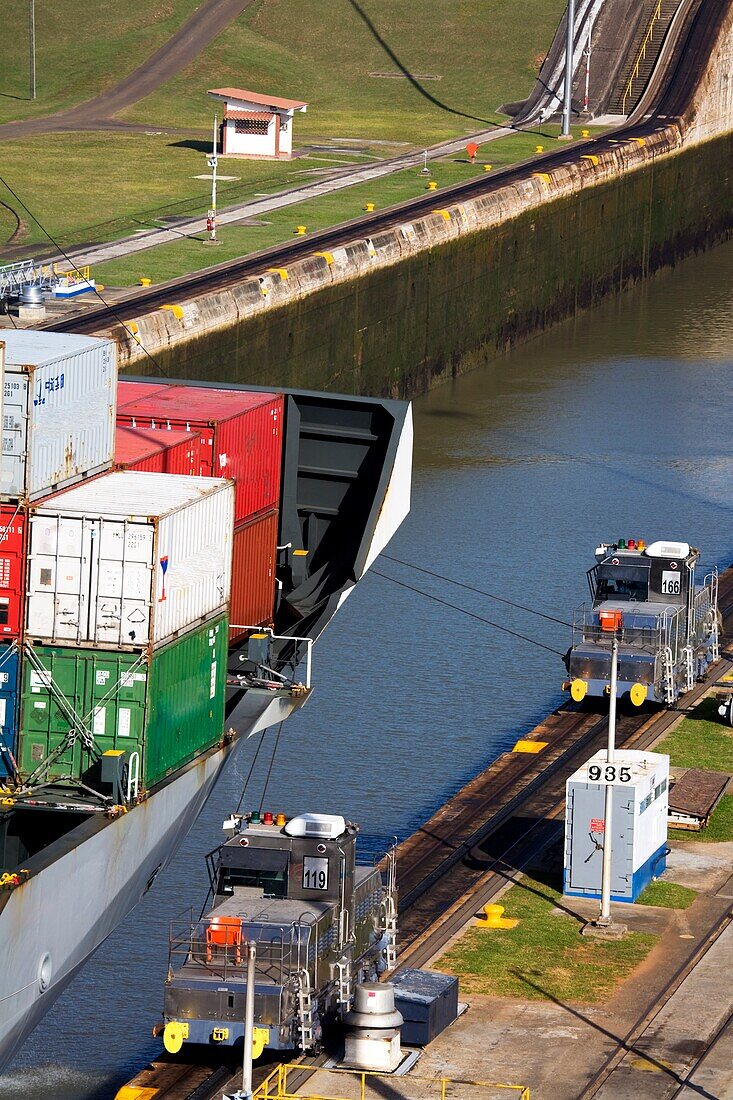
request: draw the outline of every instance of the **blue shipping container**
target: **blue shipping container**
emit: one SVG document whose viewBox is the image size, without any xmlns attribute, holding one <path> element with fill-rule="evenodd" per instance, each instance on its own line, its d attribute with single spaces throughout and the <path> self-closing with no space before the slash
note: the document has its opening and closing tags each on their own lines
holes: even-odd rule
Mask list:
<svg viewBox="0 0 733 1100">
<path fill-rule="evenodd" d="M 20 655 L 16 646 L 12 643 L 0 645 L 0 781 L 14 774 L 14 765 L 16 750 L 18 723 Z"/>
</svg>

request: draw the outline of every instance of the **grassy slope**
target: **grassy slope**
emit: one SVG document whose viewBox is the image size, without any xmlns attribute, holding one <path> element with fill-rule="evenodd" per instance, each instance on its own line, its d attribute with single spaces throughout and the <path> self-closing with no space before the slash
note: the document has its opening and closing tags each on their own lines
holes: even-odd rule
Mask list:
<svg viewBox="0 0 733 1100">
<path fill-rule="evenodd" d="M 724 772 L 733 772 L 733 729 L 720 721 L 716 714 L 718 701 L 711 696 L 706 699 L 664 739 L 655 747 L 655 751 L 669 754 L 672 767 L 695 767 Z"/>
<path fill-rule="evenodd" d="M 200 0 L 126 0 L 121 4 L 91 0 L 86 4 L 48 1 L 36 4 L 36 39 L 37 101 L 29 100 L 28 0 L 4 0 L 2 7 L 3 26 L 13 31 L 3 37 L 0 71 L 0 122 L 47 114 L 76 104 L 115 84 L 164 42 L 199 5 Z"/>
<path fill-rule="evenodd" d="M 452 4 L 428 0 L 417 10 L 411 0 L 364 0 L 361 8 L 351 0 L 258 0 L 181 75 L 127 111 L 127 116 L 154 129 L 210 125 L 214 104 L 205 94 L 212 85 L 240 84 L 305 96 L 312 107 L 297 119 L 296 143 L 345 136 L 422 145 L 483 127 L 501 102 L 526 95 L 561 14 L 564 0 L 453 0 Z M 162 213 L 203 214 L 208 206 L 208 184 L 190 178 L 205 170 L 202 152 L 170 135 L 69 134 L 0 143 L 1 172 L 64 246 L 114 238 L 137 229 Z M 122 8 L 93 2 L 84 12 L 83 33 L 65 5 L 38 4 L 39 100 L 35 105 L 9 96 L 26 94 L 25 0 L 7 0 L 19 33 L 4 55 L 0 91 L 0 120 L 58 109 L 91 96 L 129 71 L 166 38 L 195 7 L 195 0 L 132 0 Z M 291 164 L 236 161 L 221 162 L 220 172 L 242 177 L 239 183 L 220 189 L 219 207 L 305 180 L 303 161 Z M 441 79 L 422 81 L 423 93 L 404 79 L 371 79 L 368 73 L 398 70 L 378 35 L 415 74 L 441 75 Z M 409 194 L 384 183 L 372 197 L 380 206 Z M 260 239 L 239 241 L 235 230 L 228 244 L 234 254 L 262 246 Z M 46 239 L 31 221 L 22 242 L 30 251 Z M 339 202 L 334 221 L 350 215 L 359 195 Z M 4 215 L 0 220 L 0 242 L 7 240 L 13 224 Z M 318 225 L 325 208 L 297 215 Z M 178 258 L 174 274 L 186 269 L 188 256 Z M 383 156 L 398 150 L 377 145 L 372 149 Z M 182 200 L 187 202 L 175 212 L 162 208 Z M 520 138 L 531 152 L 536 138 Z M 281 227 L 274 228 L 275 239 L 283 239 Z M 0 187 L 0 200 L 13 201 Z M 490 158 L 503 162 L 492 146 Z M 374 24 L 370 31 L 360 11 Z"/>
<path fill-rule="evenodd" d="M 552 998 L 562 1002 L 593 1004 L 603 1003 L 610 997 L 619 983 L 644 959 L 658 937 L 643 933 L 631 933 L 618 942 L 581 938 L 577 919 L 552 911 L 561 900 L 559 891 L 541 882 L 526 877 L 520 885 L 512 887 L 501 899 L 507 917 L 519 918 L 520 924 L 511 931 L 492 931 L 473 927 L 437 961 L 436 968 L 459 975 L 463 992 L 516 997 L 531 1000 Z"/>
<path fill-rule="evenodd" d="M 269 224 L 260 226 L 221 226 L 217 234 L 221 244 L 216 253 L 216 263 L 287 241 L 291 237 L 297 224 L 304 224 L 312 231 L 359 217 L 366 201 L 374 202 L 379 209 L 423 194 L 427 184 L 418 169 L 409 169 L 392 175 L 262 215 Z M 211 254 L 202 248 L 200 240 L 178 239 L 169 244 L 96 266 L 95 275 L 106 285 L 132 285 L 143 275 L 157 282 L 178 276 L 199 266 L 212 263 Z M 485 174 L 482 164 L 470 165 L 465 156 L 432 163 L 431 174 L 440 187 L 435 193 L 435 206 L 441 206 L 441 187 Z M 526 157 L 534 150 L 536 138 L 530 135 L 516 135 L 493 143 L 485 152 L 495 167 Z M 221 196 L 221 205 L 233 201 L 241 185 L 233 183 Z M 297 182 L 308 181 L 308 175 L 299 175 Z M 301 166 L 311 162 L 300 160 Z"/>
<path fill-rule="evenodd" d="M 365 137 L 426 144 L 487 126 L 501 103 L 527 96 L 564 8 L 562 0 L 444 0 L 358 0 L 258 0 L 181 75 L 126 112 L 127 118 L 164 125 L 209 126 L 215 103 L 204 94 L 210 87 L 237 86 L 302 98 L 310 104 L 307 114 L 296 117 L 295 137 L 297 145 L 316 138 Z M 400 71 L 389 49 L 412 74 L 440 76 L 440 80 L 422 80 L 418 89 L 406 79 L 376 79 L 368 74 Z"/>
<path fill-rule="evenodd" d="M 638 898 L 636 903 L 644 905 L 684 910 L 691 906 L 698 893 L 693 889 L 670 882 L 661 880 L 650 883 Z"/>
<path fill-rule="evenodd" d="M 156 216 L 191 214 L 209 208 L 211 182 L 192 178 L 207 171 L 204 153 L 187 145 L 176 145 L 171 137 L 134 134 L 79 134 L 58 134 L 0 143 L 3 176 L 54 237 L 60 237 L 65 246 L 81 242 L 111 239 L 149 226 Z M 260 190 L 269 191 L 298 182 L 304 177 L 293 175 L 293 165 L 282 162 L 237 162 L 236 171 L 222 171 L 242 178 L 233 200 Z M 44 234 L 30 222 L 27 244 L 48 242 Z M 225 183 L 220 189 L 220 204 L 225 204 L 227 191 Z M 14 201 L 0 185 L 0 200 Z"/>
</svg>

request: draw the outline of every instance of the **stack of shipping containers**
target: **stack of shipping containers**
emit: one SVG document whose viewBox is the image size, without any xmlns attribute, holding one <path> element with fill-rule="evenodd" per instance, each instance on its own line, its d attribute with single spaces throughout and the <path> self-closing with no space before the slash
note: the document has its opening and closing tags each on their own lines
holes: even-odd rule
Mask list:
<svg viewBox="0 0 733 1100">
<path fill-rule="evenodd" d="M 230 623 L 230 641 L 235 641 L 244 634 L 242 627 L 269 623 L 274 615 L 277 531 L 281 468 L 283 405 L 282 395 L 174 385 L 135 394 L 133 387 L 145 387 L 145 383 L 121 383 L 126 387 L 118 413 L 118 425 L 166 438 L 170 433 L 195 432 L 199 442 L 199 463 L 197 472 L 204 476 L 228 477 L 235 481 L 235 516 Z"/>
<path fill-rule="evenodd" d="M 138 752 L 142 780 L 148 787 L 220 740 L 223 732 L 234 493 L 231 480 L 128 471 L 115 471 L 57 495 L 32 510 L 29 522 L 29 563 L 27 585 L 26 663 L 21 702 L 23 718 L 19 765 L 21 774 L 29 775 L 42 761 L 52 759 L 47 778 L 93 775 L 94 762 L 103 751 Z M 95 745 L 92 756 L 80 736 L 66 746 L 69 719 Z"/>
<path fill-rule="evenodd" d="M 0 658 L 0 779 L 14 775 L 21 725 L 20 697 L 24 670 L 23 643 L 28 522 L 31 507 L 57 491 L 109 470 L 113 459 L 117 373 L 115 345 L 109 341 L 80 336 L 18 331 L 3 333 L 4 352 L 2 426 L 2 457 L 0 465 L 0 628 L 3 638 Z"/>
<path fill-rule="evenodd" d="M 154 383 L 117 383 L 115 343 L 86 337 L 20 331 L 7 334 L 5 355 L 0 560 L 0 776 L 26 778 L 41 769 L 43 780 L 70 777 L 97 784 L 100 753 L 138 753 L 141 785 L 148 787 L 222 739 L 228 642 L 242 636 L 241 626 L 270 623 L 273 618 L 283 415 L 282 395 L 192 388 Z"/>
</svg>

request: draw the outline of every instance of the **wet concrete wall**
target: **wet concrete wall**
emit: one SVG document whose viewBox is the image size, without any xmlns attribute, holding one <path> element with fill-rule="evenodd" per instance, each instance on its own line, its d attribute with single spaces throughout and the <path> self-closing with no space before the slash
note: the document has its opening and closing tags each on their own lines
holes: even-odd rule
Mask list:
<svg viewBox="0 0 733 1100">
<path fill-rule="evenodd" d="M 137 319 L 139 337 L 170 375 L 394 396 L 414 395 L 555 322 L 588 307 L 683 256 L 721 240 L 731 231 L 733 134 L 684 148 L 680 128 L 670 125 L 642 145 L 634 140 L 619 145 L 598 161 L 570 156 L 567 164 L 547 175 L 527 175 L 526 180 L 339 250 L 331 256 L 310 257 L 281 273 L 250 279 L 232 289 L 182 303 L 182 317 L 164 309 Z M 151 365 L 133 340 L 121 346 L 121 367 L 137 373 L 152 373 Z"/>
</svg>

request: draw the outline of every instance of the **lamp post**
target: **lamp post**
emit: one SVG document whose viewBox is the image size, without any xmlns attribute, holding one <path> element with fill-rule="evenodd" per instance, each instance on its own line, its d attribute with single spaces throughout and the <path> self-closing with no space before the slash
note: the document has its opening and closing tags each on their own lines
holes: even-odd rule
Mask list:
<svg viewBox="0 0 733 1100">
<path fill-rule="evenodd" d="M 35 0 L 29 0 L 29 70 L 30 98 L 36 100 L 36 76 L 35 21 Z"/>
<path fill-rule="evenodd" d="M 601 898 L 600 912 L 597 922 L 599 927 L 607 927 L 611 922 L 610 900 L 611 896 L 612 827 L 613 802 L 614 784 L 607 781 L 605 789 L 604 818 L 604 835 L 602 859 Z M 618 657 L 618 639 L 615 633 L 612 644 L 607 754 L 607 764 L 613 764 L 615 757 L 615 747 Z"/>
<path fill-rule="evenodd" d="M 248 944 L 247 957 L 247 969 L 245 1003 L 244 1034 L 244 1044 L 242 1070 L 242 1086 L 241 1090 L 231 1095 L 224 1094 L 223 1100 L 252 1100 L 253 1090 L 253 1062 L 254 1028 L 255 976 L 256 952 L 256 944 L 251 939 Z"/>
<path fill-rule="evenodd" d="M 219 243 L 216 236 L 216 211 L 217 197 L 216 193 L 218 157 L 217 152 L 217 116 L 215 113 L 214 118 L 212 144 L 212 152 L 207 158 L 207 165 L 212 171 L 212 180 L 211 207 L 209 211 L 207 222 L 207 228 L 209 231 L 209 243 L 215 244 Z"/>
<path fill-rule="evenodd" d="M 568 5 L 566 36 L 566 47 L 564 93 L 564 100 L 561 138 L 571 139 L 570 124 L 573 70 L 573 58 L 575 11 L 575 0 L 569 0 Z"/>
<path fill-rule="evenodd" d="M 588 115 L 589 107 L 589 87 L 590 67 L 592 48 L 592 26 L 589 30 L 586 50 L 585 53 L 586 60 L 585 79 L 585 88 L 583 106 L 583 113 Z"/>
</svg>

